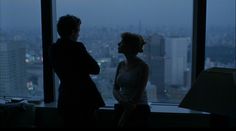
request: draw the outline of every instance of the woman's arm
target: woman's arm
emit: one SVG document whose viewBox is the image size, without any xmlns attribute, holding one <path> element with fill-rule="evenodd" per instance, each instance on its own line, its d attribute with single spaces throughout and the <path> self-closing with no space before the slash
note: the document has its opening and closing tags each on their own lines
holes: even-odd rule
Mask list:
<svg viewBox="0 0 236 131">
<path fill-rule="evenodd" d="M 118 66 L 116 71 L 114 83 L 113 90 L 113 95 L 118 102 L 121 102 L 122 101 L 122 97 L 120 93 L 120 87 L 117 82 L 117 77 L 119 73 L 120 67 L 121 69 L 122 62 L 120 62 Z"/>
<path fill-rule="evenodd" d="M 137 88 L 136 92 L 132 98 L 131 98 L 130 102 L 134 104 L 138 104 L 137 103 L 140 99 L 146 87 L 148 81 L 149 69 L 148 65 L 146 64 L 144 64 L 140 72 L 140 77 L 137 81 Z"/>
</svg>

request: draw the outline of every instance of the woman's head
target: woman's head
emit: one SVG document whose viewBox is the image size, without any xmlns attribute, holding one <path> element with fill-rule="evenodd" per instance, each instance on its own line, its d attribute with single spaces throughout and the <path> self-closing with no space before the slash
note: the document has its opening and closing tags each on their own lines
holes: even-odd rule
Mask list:
<svg viewBox="0 0 236 131">
<path fill-rule="evenodd" d="M 121 40 L 118 45 L 119 45 L 118 52 L 121 53 L 128 54 L 132 54 L 136 55 L 141 52 L 143 52 L 143 46 L 145 43 L 145 42 L 142 36 L 140 35 L 128 32 L 125 32 L 121 34 Z"/>
<path fill-rule="evenodd" d="M 77 40 L 77 39 L 79 36 L 80 27 L 81 21 L 80 19 L 72 15 L 67 15 L 60 17 L 60 18 L 57 24 L 57 28 L 58 34 L 59 34 L 61 38 L 69 38 L 73 40 Z"/>
</svg>

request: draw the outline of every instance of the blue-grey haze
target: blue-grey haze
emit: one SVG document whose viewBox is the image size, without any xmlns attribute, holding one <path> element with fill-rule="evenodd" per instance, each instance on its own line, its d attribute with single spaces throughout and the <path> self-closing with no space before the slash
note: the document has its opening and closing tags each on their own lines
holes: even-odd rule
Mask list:
<svg viewBox="0 0 236 131">
<path fill-rule="evenodd" d="M 58 17 L 65 14 L 72 14 L 81 17 L 85 26 L 119 26 L 136 25 L 141 23 L 144 26 L 184 26 L 191 27 L 192 22 L 192 18 L 193 2 L 192 0 L 56 0 L 57 15 Z M 15 27 L 20 29 L 25 28 L 38 28 L 41 22 L 40 0 L 0 0 L 0 24 L 1 28 L 7 28 L 7 29 Z M 208 25 L 214 25 L 235 26 L 235 0 L 208 0 L 207 19 Z"/>
</svg>

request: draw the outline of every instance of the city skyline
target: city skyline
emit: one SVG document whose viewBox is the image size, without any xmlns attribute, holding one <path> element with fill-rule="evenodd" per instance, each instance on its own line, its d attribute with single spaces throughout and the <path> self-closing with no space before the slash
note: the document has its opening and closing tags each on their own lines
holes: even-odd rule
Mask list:
<svg viewBox="0 0 236 131">
<path fill-rule="evenodd" d="M 122 32 L 123 28 L 119 28 L 115 30 L 111 30 L 104 28 L 98 28 L 96 29 L 87 30 L 82 36 L 82 40 L 87 48 L 91 55 L 95 57 L 101 68 L 101 74 L 93 78 L 94 79 L 104 98 L 111 103 L 111 102 L 115 102 L 111 92 L 112 92 L 113 78 L 115 71 L 117 65 L 119 61 L 125 59 L 119 55 L 117 51 L 117 43 L 120 39 L 120 32 Z M 27 80 L 27 84 L 28 94 L 34 90 L 33 88 L 42 88 L 39 90 L 35 90 L 38 92 L 30 95 L 37 95 L 42 97 L 43 89 L 43 78 L 42 74 L 43 70 L 42 63 L 42 59 L 37 59 L 42 57 L 41 50 L 34 50 L 39 47 L 33 46 L 28 46 L 38 39 L 36 34 L 36 36 L 32 35 L 30 39 L 24 33 L 20 34 L 16 33 L 16 34 L 5 33 L 7 34 L 0 36 L 3 37 L 4 35 L 5 40 L 0 42 L 8 41 L 6 42 L 10 43 L 14 38 L 19 41 L 18 43 L 23 40 L 29 39 L 30 40 L 24 43 L 26 47 L 25 57 L 25 61 L 27 65 L 27 69 L 28 75 Z M 181 34 L 182 30 L 176 33 L 181 35 L 177 36 L 171 34 L 177 31 L 161 33 L 160 34 L 166 34 L 163 37 L 163 41 L 167 41 L 167 43 L 175 43 L 174 47 L 163 48 L 163 53 L 165 52 L 168 54 L 162 54 L 163 60 L 175 60 L 172 62 L 169 61 L 169 67 L 168 69 L 169 73 L 174 72 L 176 77 L 182 77 L 180 81 L 189 87 L 191 74 L 189 71 L 190 63 L 192 61 L 186 61 L 186 58 L 182 59 L 180 56 L 180 58 L 185 61 L 179 65 L 189 66 L 186 69 L 182 68 L 175 72 L 175 67 L 173 64 L 178 64 L 175 58 L 179 59 L 178 55 L 174 55 L 171 50 L 179 52 L 178 43 L 185 43 L 190 40 L 190 36 L 186 37 Z M 164 82 L 162 86 L 164 92 L 168 93 L 169 100 L 163 100 L 166 102 L 173 102 L 175 103 L 181 100 L 188 88 L 179 86 L 171 85 L 171 82 L 168 86 Z M 153 91 L 158 92 L 160 88 L 160 81 L 173 81 L 172 83 L 175 83 L 175 78 L 170 78 L 168 80 L 164 77 L 170 75 L 168 72 L 163 72 L 162 78 L 158 78 L 157 76 L 153 76 L 154 80 L 158 79 L 157 83 L 159 86 L 158 88 L 152 81 L 150 76 L 148 87 L 148 92 L 150 99 L 154 102 L 162 101 L 157 98 L 157 94 L 153 94 Z M 214 62 L 211 58 L 206 57 L 207 62 L 206 66 L 210 67 L 217 64 L 218 60 Z M 158 35 L 155 31 L 153 34 L 143 34 L 146 40 L 151 39 L 149 38 Z M 210 33 L 211 35 L 207 37 L 214 38 L 217 36 L 220 41 L 226 37 L 219 35 L 214 35 L 214 33 Z M 153 66 L 149 65 L 151 67 L 153 67 L 160 65 L 162 61 L 156 61 L 152 60 Z M 185 51 L 182 51 L 183 55 L 190 55 L 186 51 L 186 48 L 183 44 L 183 48 Z M 161 47 L 154 48 L 152 47 L 153 52 L 157 52 L 157 50 L 161 50 Z M 168 62 L 167 64 L 163 63 L 163 70 L 167 68 Z M 221 56 L 222 58 L 229 57 L 229 54 L 225 54 Z M 149 42 L 143 49 L 148 49 L 147 46 L 151 45 Z M 221 63 L 222 66 L 227 66 L 227 63 Z M 151 54 L 152 58 L 156 54 Z M 209 39 L 210 42 L 215 39 Z M 215 47 L 213 44 L 210 48 Z M 103 50 L 97 51 L 98 48 Z M 36 44 L 40 45 L 40 41 Z M 231 35 L 230 40 L 233 39 Z M 188 48 L 188 52 L 189 50 L 192 48 Z M 173 87 L 179 87 L 177 88 L 171 88 Z M 226 47 L 229 45 L 225 45 Z M 177 42 L 170 42 L 175 41 Z M 169 49 L 170 51 L 166 50 Z"/>
<path fill-rule="evenodd" d="M 66 0 L 67 2 L 61 0 L 57 0 L 56 8 L 57 7 L 56 13 L 57 19 L 62 15 L 67 14 L 73 14 L 81 17 L 82 23 L 79 41 L 84 43 L 88 51 L 97 61 L 101 68 L 101 73 L 97 76 L 92 76 L 95 82 L 106 101 L 114 103 L 115 101 L 112 95 L 113 82 L 116 69 L 118 62 L 125 59 L 122 55 L 117 53 L 117 44 L 120 40 L 120 34 L 127 31 L 141 34 L 147 42 L 144 53 L 140 56 L 145 60 L 147 60 L 151 70 L 149 80 L 147 85 L 148 95 L 152 102 L 163 102 L 178 103 L 186 93 L 191 84 L 191 59 L 192 45 L 191 41 L 192 33 L 192 0 L 179 0 L 176 3 L 170 0 L 136 0 L 134 4 L 131 0 Z M 0 44 L 5 43 L 11 43 L 14 41 L 18 44 L 23 44 L 25 47 L 25 52 L 21 52 L 21 60 L 25 61 L 25 73 L 26 71 L 24 87 L 30 96 L 43 98 L 43 65 L 42 46 L 40 0 L 24 0 L 18 1 L 4 0 L 0 0 Z M 235 22 L 235 12 L 232 11 L 235 7 L 232 0 L 208 0 L 209 4 L 214 1 L 219 4 L 209 5 L 207 16 L 206 47 L 205 67 L 208 68 L 216 66 L 223 67 L 236 67 L 235 52 L 235 24 L 231 24 Z M 3 62 L 0 66 L 0 70 L 6 71 L 0 75 L 0 81 L 4 79 L 7 69 Z M 216 6 L 217 12 L 211 9 L 213 5 Z M 19 63 L 12 61 L 12 66 Z M 24 74 L 17 68 L 20 75 Z M 17 55 L 17 51 L 11 54 Z M 2 56 L 6 55 L 1 51 Z M 1 84 L 0 91 L 3 91 Z"/>
</svg>

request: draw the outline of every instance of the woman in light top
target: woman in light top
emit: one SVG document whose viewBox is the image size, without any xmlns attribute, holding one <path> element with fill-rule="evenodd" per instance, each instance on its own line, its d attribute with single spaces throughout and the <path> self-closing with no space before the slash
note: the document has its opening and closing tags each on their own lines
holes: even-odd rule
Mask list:
<svg viewBox="0 0 236 131">
<path fill-rule="evenodd" d="M 117 127 L 137 127 L 141 126 L 142 127 L 147 126 L 148 118 L 150 113 L 150 109 L 148 105 L 147 95 L 146 90 L 146 86 L 148 79 L 149 69 L 147 64 L 141 59 L 136 55 L 143 52 L 143 45 L 145 44 L 144 40 L 142 36 L 134 33 L 124 32 L 126 33 L 122 33 L 121 38 L 122 38 L 118 45 L 118 52 L 124 54 L 126 60 L 120 62 L 118 66 L 115 78 L 114 86 L 113 90 L 113 94 L 115 98 L 118 102 L 115 106 L 115 122 Z"/>
</svg>

